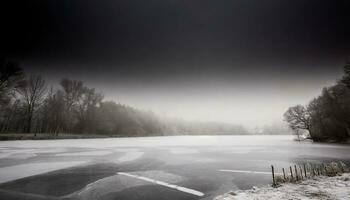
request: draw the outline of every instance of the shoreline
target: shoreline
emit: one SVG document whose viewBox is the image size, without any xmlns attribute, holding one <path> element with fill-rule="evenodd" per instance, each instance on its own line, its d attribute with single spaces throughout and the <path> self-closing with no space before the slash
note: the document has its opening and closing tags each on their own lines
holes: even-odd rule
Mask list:
<svg viewBox="0 0 350 200">
<path fill-rule="evenodd" d="M 200 134 L 202 135 L 196 134 L 181 134 L 159 135 L 144 135 L 146 136 L 138 135 L 131 136 L 115 135 L 111 135 L 85 134 L 67 134 L 61 133 L 57 135 L 59 136 L 55 136 L 51 134 L 47 134 L 39 133 L 35 135 L 34 133 L 0 133 L 0 141 L 13 141 L 34 140 L 51 140 L 72 139 L 96 139 L 117 138 L 127 138 L 148 137 L 159 137 L 166 136 L 164 137 L 173 136 L 283 136 L 288 135 L 290 134 L 270 135 L 266 135 L 262 134 L 258 135 L 244 134 Z"/>
<path fill-rule="evenodd" d="M 292 200 L 303 199 L 322 200 L 335 199 L 350 199 L 350 173 L 345 173 L 338 176 L 330 177 L 324 176 L 316 177 L 299 182 L 295 183 L 284 183 L 278 187 L 272 187 L 271 185 L 260 187 L 253 187 L 252 189 L 244 190 L 232 191 L 217 197 L 213 200 L 246 200 L 250 199 L 261 200 L 273 200 L 288 199 Z"/>
</svg>

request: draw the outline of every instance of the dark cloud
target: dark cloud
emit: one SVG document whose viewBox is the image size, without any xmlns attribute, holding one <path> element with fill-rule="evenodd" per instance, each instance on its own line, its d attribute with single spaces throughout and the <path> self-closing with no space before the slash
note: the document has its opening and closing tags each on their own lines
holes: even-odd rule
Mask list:
<svg viewBox="0 0 350 200">
<path fill-rule="evenodd" d="M 348 14 L 349 2 L 340 0 L 312 1 L 284 1 L 278 0 L 260 1 L 256 0 L 240 1 L 167 0 L 139 1 L 135 0 L 121 1 L 107 0 L 101 1 L 71 0 L 53 1 L 15 1 L 3 7 L 5 14 L 2 18 L 5 22 L 5 53 L 27 57 L 85 62 L 117 64 L 167 64 L 172 63 L 186 65 L 201 64 L 209 62 L 228 64 L 234 63 L 267 62 L 271 63 L 277 60 L 296 60 L 300 61 L 317 58 L 321 56 L 343 56 L 349 53 L 350 14 Z"/>
</svg>

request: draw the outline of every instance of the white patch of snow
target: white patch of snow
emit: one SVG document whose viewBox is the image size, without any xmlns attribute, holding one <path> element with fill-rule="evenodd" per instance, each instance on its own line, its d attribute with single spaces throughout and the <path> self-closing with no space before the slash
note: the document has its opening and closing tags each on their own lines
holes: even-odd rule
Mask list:
<svg viewBox="0 0 350 200">
<path fill-rule="evenodd" d="M 10 154 L 12 155 L 8 156 L 8 158 L 15 159 L 26 159 L 30 158 L 35 157 L 38 155 L 34 153 L 16 153 L 14 154 Z"/>
<path fill-rule="evenodd" d="M 198 153 L 198 151 L 194 149 L 186 148 L 173 148 L 169 150 L 171 153 L 176 154 L 193 154 Z"/>
<path fill-rule="evenodd" d="M 0 159 L 6 158 L 10 157 L 13 153 L 0 153 Z"/>
<path fill-rule="evenodd" d="M 186 193 L 191 194 L 197 196 L 204 196 L 204 193 L 203 193 L 199 191 L 184 187 L 169 183 L 151 178 L 143 176 L 128 173 L 120 172 L 117 174 L 130 177 L 148 182 L 166 187 L 180 191 Z M 178 179 L 178 176 L 177 176 L 170 174 L 165 173 L 160 171 L 148 171 L 148 173 L 146 174 L 150 175 L 155 174 L 160 175 L 161 172 L 162 174 L 158 177 L 163 177 L 164 179 L 164 175 L 171 176 L 169 177 L 174 177 Z"/>
<path fill-rule="evenodd" d="M 152 179 L 157 179 L 163 181 L 169 182 L 170 183 L 174 183 L 181 182 L 185 181 L 185 178 L 181 176 L 175 174 L 169 173 L 162 171 L 154 170 L 151 170 L 147 171 L 139 171 L 131 172 L 135 175 L 141 176 L 148 177 Z"/>
<path fill-rule="evenodd" d="M 36 149 L 24 149 L 21 151 L 36 153 L 58 153 L 67 151 L 67 148 L 38 148 Z"/>
<path fill-rule="evenodd" d="M 128 152 L 135 152 L 139 150 L 136 148 L 116 148 L 118 149 L 113 148 L 109 148 L 109 150 L 111 150 L 115 152 L 125 152 L 123 153 Z"/>
<path fill-rule="evenodd" d="M 4 157 L 1 155 L 6 154 L 12 154 L 29 153 L 57 153 L 67 151 L 67 149 L 65 148 L 19 148 L 17 149 L 7 149 L 1 150 L 0 157 Z"/>
<path fill-rule="evenodd" d="M 127 153 L 118 159 L 117 158 L 117 162 L 129 162 L 137 159 L 141 157 L 144 153 L 142 152 L 127 152 Z"/>
<path fill-rule="evenodd" d="M 18 149 L 1 149 L 0 152 L 0 159 L 5 159 L 3 158 L 12 159 L 27 159 L 32 157 L 36 157 L 38 153 L 51 153 L 62 152 L 66 150 L 63 148 L 36 149 L 31 149 L 33 148 L 27 149 L 20 148 Z"/>
<path fill-rule="evenodd" d="M 259 188 L 254 186 L 253 189 L 243 191 L 241 190 L 233 192 L 228 193 L 224 195 L 216 197 L 215 200 L 249 200 L 253 199 L 256 200 L 278 200 L 282 199 L 297 200 L 324 200 L 335 199 L 343 200 L 350 199 L 350 174 L 348 173 L 341 176 L 331 177 L 316 177 L 313 179 L 309 179 L 296 184 L 292 183 L 287 183 L 277 188 L 269 186 Z"/>
<path fill-rule="evenodd" d="M 238 170 L 230 170 L 222 169 L 218 171 L 225 172 L 239 173 L 243 173 L 256 174 L 260 174 L 271 175 L 271 172 L 268 172 L 254 171 Z M 282 173 L 276 173 L 275 171 L 275 174 L 280 175 L 282 175 Z"/>
<path fill-rule="evenodd" d="M 56 156 L 99 156 L 111 154 L 113 152 L 107 151 L 87 151 L 83 152 L 78 152 L 68 153 L 64 153 L 56 154 Z"/>
<path fill-rule="evenodd" d="M 19 150 L 21 151 L 11 150 L 2 150 L 2 152 L 0 154 L 0 159 L 5 159 L 3 158 L 12 159 L 28 159 L 26 158 L 36 157 L 37 155 L 35 153 L 23 151 Z"/>
</svg>

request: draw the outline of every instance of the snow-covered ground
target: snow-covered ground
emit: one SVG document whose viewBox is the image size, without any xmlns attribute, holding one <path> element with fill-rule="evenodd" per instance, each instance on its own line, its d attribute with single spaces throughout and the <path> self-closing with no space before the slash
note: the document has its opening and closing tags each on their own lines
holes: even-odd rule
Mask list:
<svg viewBox="0 0 350 200">
<path fill-rule="evenodd" d="M 270 186 L 260 187 L 262 188 L 255 187 L 249 190 L 241 190 L 233 192 L 230 192 L 224 195 L 216 197 L 215 200 L 279 200 L 283 199 L 294 200 L 304 200 L 308 199 L 315 200 L 350 200 L 350 173 L 346 173 L 340 176 L 330 177 L 321 176 L 306 180 L 296 184 L 292 183 L 288 183 L 276 188 Z"/>
</svg>

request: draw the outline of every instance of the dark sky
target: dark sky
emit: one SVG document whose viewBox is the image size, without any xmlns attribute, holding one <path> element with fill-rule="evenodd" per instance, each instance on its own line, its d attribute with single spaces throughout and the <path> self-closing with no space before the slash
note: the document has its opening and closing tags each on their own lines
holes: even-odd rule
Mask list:
<svg viewBox="0 0 350 200">
<path fill-rule="evenodd" d="M 63 77 L 69 77 L 83 80 L 89 85 L 103 91 L 106 97 L 139 107 L 185 118 L 230 121 L 238 121 L 243 118 L 242 123 L 253 123 L 266 118 L 280 119 L 283 110 L 291 104 L 306 103 L 311 97 L 316 95 L 325 84 L 330 84 L 341 75 L 341 67 L 350 57 L 350 1 L 344 0 L 156 0 L 24 0 L 1 1 L 1 54 L 8 58 L 18 61 L 27 72 L 44 74 L 48 79 L 56 81 Z"/>
</svg>

